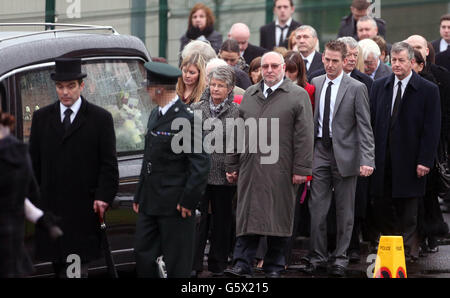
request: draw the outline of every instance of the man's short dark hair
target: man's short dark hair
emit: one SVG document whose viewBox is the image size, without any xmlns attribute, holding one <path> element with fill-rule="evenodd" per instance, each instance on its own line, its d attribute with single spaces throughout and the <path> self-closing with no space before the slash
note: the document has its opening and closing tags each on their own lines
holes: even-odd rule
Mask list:
<svg viewBox="0 0 450 298">
<path fill-rule="evenodd" d="M 345 43 L 341 41 L 333 40 L 328 42 L 327 42 L 325 46 L 325 50 L 337 51 L 341 53 L 342 55 L 342 59 L 346 59 L 345 58 L 347 54 L 347 47 Z"/>
<path fill-rule="evenodd" d="M 446 15 L 442 15 L 440 19 L 440 25 L 441 25 L 443 21 L 450 21 L 450 14 L 444 14 Z"/>
<path fill-rule="evenodd" d="M 275 9 L 277 1 L 280 1 L 278 0 L 274 0 L 273 2 L 273 6 Z M 290 0 L 290 6 L 293 7 L 294 5 L 293 0 Z"/>
<path fill-rule="evenodd" d="M 232 39 L 229 39 L 224 42 L 223 43 L 220 49 L 220 51 L 233 52 L 240 54 L 240 52 L 239 45 L 237 41 Z"/>
<path fill-rule="evenodd" d="M 358 10 L 364 10 L 368 8 L 371 4 L 369 1 L 365 0 L 353 0 L 351 6 L 352 7 Z"/>
</svg>

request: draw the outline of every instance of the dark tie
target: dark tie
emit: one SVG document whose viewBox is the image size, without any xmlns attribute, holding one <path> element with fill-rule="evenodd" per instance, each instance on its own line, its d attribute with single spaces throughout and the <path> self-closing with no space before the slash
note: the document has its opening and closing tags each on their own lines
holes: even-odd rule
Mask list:
<svg viewBox="0 0 450 298">
<path fill-rule="evenodd" d="M 398 110 L 401 100 L 402 94 L 402 90 L 401 86 L 402 84 L 400 80 L 398 83 L 398 88 L 394 104 L 392 111 L 391 118 L 393 121 L 397 116 Z"/>
<path fill-rule="evenodd" d="M 269 88 L 266 90 L 267 94 L 266 98 L 268 98 L 273 91 L 271 88 Z"/>
<path fill-rule="evenodd" d="M 288 28 L 288 26 L 285 26 L 283 27 L 279 25 L 276 26 L 279 28 L 280 28 L 281 32 L 279 39 L 278 46 L 281 47 L 283 46 L 283 42 L 284 40 L 283 36 L 284 34 L 284 30 Z"/>
<path fill-rule="evenodd" d="M 309 61 L 305 59 L 303 60 L 305 65 L 305 69 L 307 69 L 308 62 Z"/>
<path fill-rule="evenodd" d="M 331 91 L 331 87 L 334 83 L 330 81 L 326 90 L 324 111 L 322 125 L 322 141 L 323 145 L 327 148 L 331 148 L 331 142 L 329 126 L 330 120 L 330 111 Z"/>
<path fill-rule="evenodd" d="M 65 116 L 63 120 L 63 126 L 65 131 L 67 131 L 71 124 L 70 117 L 73 112 L 70 108 L 69 108 L 64 111 Z"/>
<path fill-rule="evenodd" d="M 160 108 L 158 111 L 158 120 L 163 116 L 162 111 Z"/>
</svg>

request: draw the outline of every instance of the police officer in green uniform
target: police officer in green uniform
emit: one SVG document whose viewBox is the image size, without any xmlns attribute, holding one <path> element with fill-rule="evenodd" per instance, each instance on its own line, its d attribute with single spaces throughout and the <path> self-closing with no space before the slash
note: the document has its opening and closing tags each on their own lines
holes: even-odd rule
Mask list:
<svg viewBox="0 0 450 298">
<path fill-rule="evenodd" d="M 194 133 L 194 112 L 182 102 L 176 94 L 176 86 L 177 80 L 182 74 L 180 70 L 168 64 L 155 62 L 149 62 L 144 65 L 147 70 L 147 90 L 152 101 L 158 105 L 150 114 L 147 129 L 143 162 L 138 188 L 134 198 L 133 208 L 138 214 L 135 243 L 136 264 L 138 277 L 159 277 L 157 260 L 162 254 L 166 267 L 168 278 L 186 278 L 190 276 L 193 261 L 195 228 L 195 208 L 205 189 L 210 166 L 209 157 L 202 148 L 201 153 L 194 153 L 194 141 L 202 142 L 202 132 Z M 181 151 L 172 149 L 172 139 L 177 135 L 177 143 L 190 142 L 192 146 L 183 146 L 190 149 Z M 175 130 L 171 128 L 172 122 L 176 119 L 184 123 L 189 123 L 192 129 L 188 130 L 181 126 Z M 187 130 L 190 135 L 185 136 Z"/>
</svg>

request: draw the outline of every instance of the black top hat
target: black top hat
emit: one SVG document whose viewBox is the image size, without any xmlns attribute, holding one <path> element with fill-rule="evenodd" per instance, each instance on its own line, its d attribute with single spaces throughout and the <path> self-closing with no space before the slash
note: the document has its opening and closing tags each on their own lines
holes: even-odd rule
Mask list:
<svg viewBox="0 0 450 298">
<path fill-rule="evenodd" d="M 77 58 L 56 58 L 55 61 L 55 66 L 56 72 L 50 75 L 52 80 L 57 81 L 67 81 L 78 80 L 83 78 L 87 76 L 86 74 L 81 72 L 81 59 Z"/>
<path fill-rule="evenodd" d="M 156 85 L 174 85 L 177 83 L 178 79 L 182 74 L 180 69 L 168 64 L 159 62 L 148 62 L 144 64 L 144 65 L 147 70 L 147 86 Z"/>
</svg>

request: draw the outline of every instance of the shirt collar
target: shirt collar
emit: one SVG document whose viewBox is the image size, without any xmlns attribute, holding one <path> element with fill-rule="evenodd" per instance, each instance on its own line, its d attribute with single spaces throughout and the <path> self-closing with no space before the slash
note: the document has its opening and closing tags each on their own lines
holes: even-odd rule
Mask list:
<svg viewBox="0 0 450 298">
<path fill-rule="evenodd" d="M 286 22 L 285 27 L 286 25 L 288 29 L 289 28 L 292 22 L 292 17 Z M 275 22 L 275 25 L 278 26 L 279 24 L 278 17 Z"/>
<path fill-rule="evenodd" d="M 173 99 L 167 104 L 163 107 L 159 107 L 159 111 L 161 111 L 162 115 L 165 115 L 172 105 L 176 104 L 174 103 L 180 98 L 177 96 Z"/>
<path fill-rule="evenodd" d="M 440 51 L 443 51 L 447 50 L 448 47 L 448 43 L 442 38 L 441 37 L 440 46 Z"/>
<path fill-rule="evenodd" d="M 307 60 L 309 65 L 311 65 L 312 61 L 313 60 L 315 55 L 315 51 L 314 50 L 311 54 L 306 57 L 304 57 L 301 53 L 302 58 L 305 60 Z"/>
<path fill-rule="evenodd" d="M 402 89 L 404 89 L 406 87 L 410 80 L 412 76 L 413 72 L 412 69 L 410 73 L 410 74 L 402 80 L 401 79 L 402 85 Z M 394 83 L 394 87 L 397 86 L 397 85 L 400 80 L 396 77 L 398 76 L 394 76 L 395 78 Z"/>
<path fill-rule="evenodd" d="M 336 86 L 340 85 L 341 82 L 344 74 L 344 71 L 342 70 L 341 74 L 334 79 L 333 80 L 329 79 L 327 75 L 326 76 L 325 85 L 327 85 L 330 81 L 332 82 L 334 86 Z"/>
<path fill-rule="evenodd" d="M 72 115 L 74 115 L 75 116 L 78 112 L 81 106 L 82 101 L 81 98 L 82 97 L 79 97 L 72 106 L 68 107 L 67 107 L 60 102 L 60 107 L 61 115 L 64 119 L 65 114 L 63 113 L 69 108 L 72 110 Z"/>
<path fill-rule="evenodd" d="M 272 92 L 276 90 L 278 88 L 279 88 L 282 83 L 283 83 L 284 79 L 284 77 L 282 80 L 273 86 L 269 88 L 273 89 L 272 90 Z M 263 93 L 266 94 L 266 92 L 269 87 L 270 86 L 266 85 L 265 81 L 263 84 Z"/>
</svg>

